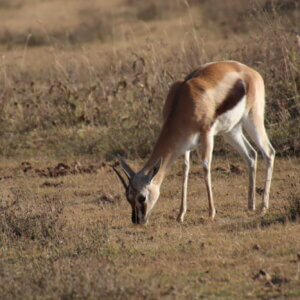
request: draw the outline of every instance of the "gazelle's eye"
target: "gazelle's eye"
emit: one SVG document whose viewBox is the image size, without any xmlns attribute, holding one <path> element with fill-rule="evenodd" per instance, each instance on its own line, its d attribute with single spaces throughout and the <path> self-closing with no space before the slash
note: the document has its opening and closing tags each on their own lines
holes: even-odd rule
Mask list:
<svg viewBox="0 0 300 300">
<path fill-rule="evenodd" d="M 145 202 L 146 198 L 145 196 L 140 195 L 138 198 L 138 202 L 141 204 L 143 204 Z"/>
<path fill-rule="evenodd" d="M 134 201 L 134 198 L 131 190 L 127 189 L 126 192 L 126 198 L 129 202 Z"/>
</svg>

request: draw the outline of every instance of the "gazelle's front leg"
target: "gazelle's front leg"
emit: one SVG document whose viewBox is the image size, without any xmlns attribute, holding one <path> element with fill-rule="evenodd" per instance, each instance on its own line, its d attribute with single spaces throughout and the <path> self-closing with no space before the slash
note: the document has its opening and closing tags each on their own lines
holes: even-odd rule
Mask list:
<svg viewBox="0 0 300 300">
<path fill-rule="evenodd" d="M 190 151 L 186 151 L 185 153 L 183 169 L 183 179 L 182 194 L 180 211 L 178 216 L 177 219 L 178 222 L 183 222 L 184 218 L 187 208 L 187 192 L 188 178 L 190 166 Z"/>
<path fill-rule="evenodd" d="M 209 216 L 213 219 L 215 216 L 216 211 L 215 208 L 213 198 L 211 180 L 211 166 L 212 156 L 214 144 L 214 138 L 213 134 L 209 133 L 207 133 L 202 135 L 202 162 L 203 166 L 205 183 L 207 191 L 208 196 L 209 210 Z"/>
</svg>

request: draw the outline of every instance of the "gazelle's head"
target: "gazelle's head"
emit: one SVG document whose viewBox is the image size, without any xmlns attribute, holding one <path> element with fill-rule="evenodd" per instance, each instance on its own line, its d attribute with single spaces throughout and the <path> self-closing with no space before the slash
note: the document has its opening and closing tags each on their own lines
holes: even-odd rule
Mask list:
<svg viewBox="0 0 300 300">
<path fill-rule="evenodd" d="M 159 170 L 161 165 L 161 159 L 157 162 L 151 170 L 145 174 L 143 170 L 137 173 L 132 170 L 124 160 L 120 159 L 122 169 L 128 179 L 128 185 L 119 172 L 113 167 L 113 168 L 125 189 L 125 193 L 127 200 L 130 204 L 132 209 L 132 215 L 131 219 L 134 224 L 143 224 L 147 223 L 148 218 L 153 208 L 159 197 L 159 185 L 155 183 L 153 179 Z"/>
</svg>

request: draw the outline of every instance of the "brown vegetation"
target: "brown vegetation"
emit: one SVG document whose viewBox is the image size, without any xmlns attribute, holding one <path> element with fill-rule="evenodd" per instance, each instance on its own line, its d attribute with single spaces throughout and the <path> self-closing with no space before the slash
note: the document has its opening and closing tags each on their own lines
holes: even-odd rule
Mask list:
<svg viewBox="0 0 300 300">
<path fill-rule="evenodd" d="M 152 1 L 145 3 L 126 1 L 120 5 L 114 0 L 109 6 L 93 1 L 88 4 L 81 0 L 74 5 L 67 1 L 62 9 L 60 1 L 35 2 L 36 21 L 29 22 L 22 12 L 32 11 L 34 6 L 27 2 L 23 5 L 0 11 L 4 25 L 0 34 L 0 42 L 2 55 L 0 81 L 1 92 L 0 97 L 0 144 L 1 153 L 6 156 L 31 155 L 38 153 L 60 155 L 96 154 L 109 160 L 117 153 L 125 152 L 131 157 L 144 157 L 149 153 L 160 126 L 162 103 L 166 95 L 168 87 L 175 79 L 181 78 L 202 63 L 215 60 L 232 59 L 238 60 L 258 70 L 265 79 L 267 91 L 266 121 L 272 142 L 280 155 L 299 154 L 299 131 L 297 127 L 299 116 L 299 50 L 295 45 L 296 12 L 298 5 L 296 1 L 258 1 L 256 5 L 247 1 L 232 1 L 232 5 L 206 1 L 177 2 L 171 1 Z M 62 22 L 64 9 L 68 9 L 67 22 Z M 59 15 L 50 14 L 58 9 Z M 7 30 L 10 36 L 6 40 Z M 17 18 L 10 18 L 14 13 Z M 145 20 L 140 20 L 141 14 Z"/>
<path fill-rule="evenodd" d="M 213 163 L 213 178 L 217 212 L 215 221 L 209 221 L 205 187 L 197 161 L 192 165 L 186 221 L 182 225 L 176 222 L 180 201 L 180 180 L 182 175 L 180 163 L 175 165 L 163 186 L 161 198 L 147 226 L 131 225 L 130 208 L 124 198 L 122 188 L 109 165 L 98 166 L 94 161 L 81 159 L 81 168 L 95 166 L 96 173 L 68 173 L 54 178 L 41 176 L 35 173 L 35 169 L 51 169 L 59 164 L 54 161 L 31 160 L 32 171 L 24 172 L 24 164 L 14 160 L 1 161 L 0 222 L 0 293 L 6 299 L 26 299 L 41 298 L 74 299 L 82 298 L 129 299 L 187 298 L 256 299 L 284 298 L 295 299 L 300 296 L 299 260 L 297 256 L 300 248 L 299 235 L 300 202 L 299 195 L 300 185 L 298 173 L 299 160 L 278 159 L 275 167 L 270 212 L 263 217 L 256 213 L 247 212 L 245 167 L 242 161 L 220 158 Z M 264 172 L 259 168 L 258 177 L 258 187 L 263 183 Z M 71 168 L 78 162 L 68 161 L 64 163 Z M 136 167 L 141 162 L 132 162 Z M 257 193 L 257 202 L 261 200 Z"/>
<path fill-rule="evenodd" d="M 300 204 L 299 159 L 300 149 L 299 108 L 299 47 L 297 43 L 297 18 L 300 4 L 295 0 L 233 0 L 141 1 L 135 0 L 83 1 L 0 0 L 0 194 L 0 298 L 9 299 L 53 298 L 58 299 L 156 299 L 160 298 L 173 299 L 245 299 L 300 298 L 299 224 Z M 177 162 L 163 185 L 161 198 L 147 226 L 139 227 L 130 224 L 130 212 L 117 178 L 110 167 L 118 154 L 127 156 L 136 168 L 142 164 L 141 160 L 148 156 L 160 128 L 162 106 L 169 86 L 204 62 L 227 59 L 238 60 L 258 70 L 265 79 L 267 96 L 266 115 L 267 130 L 279 158 L 275 161 L 274 180 L 271 187 L 270 212 L 264 216 L 246 211 L 246 173 L 244 164 L 232 155 L 231 149 L 218 141 L 216 147 L 217 158 L 213 162 L 213 179 L 217 213 L 216 221 L 210 222 L 207 216 L 206 194 L 197 155 L 192 156 L 193 163 L 188 199 L 188 213 L 184 224 L 178 224 L 175 219 L 178 212 L 182 171 Z M 262 194 L 263 164 L 259 163 L 257 202 Z"/>
</svg>

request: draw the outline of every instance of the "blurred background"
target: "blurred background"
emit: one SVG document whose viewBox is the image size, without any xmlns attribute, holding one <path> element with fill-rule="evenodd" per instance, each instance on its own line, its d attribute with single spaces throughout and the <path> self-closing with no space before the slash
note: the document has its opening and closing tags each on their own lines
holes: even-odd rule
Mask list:
<svg viewBox="0 0 300 300">
<path fill-rule="evenodd" d="M 267 99 L 266 110 L 266 124 L 272 142 L 278 155 L 300 155 L 299 112 L 299 59 L 300 47 L 299 28 L 299 2 L 295 0 L 229 0 L 225 1 L 211 0 L 150 0 L 146 1 L 130 0 L 64 0 L 0 0 L 0 155 L 7 157 L 19 157 L 28 158 L 33 156 L 74 157 L 81 155 L 93 155 L 109 160 L 120 154 L 132 158 L 143 158 L 148 156 L 161 125 L 161 113 L 165 97 L 172 82 L 183 77 L 201 64 L 211 61 L 232 59 L 240 61 L 258 70 L 265 79 Z M 216 154 L 227 153 L 227 148 L 217 142 Z"/>
</svg>

